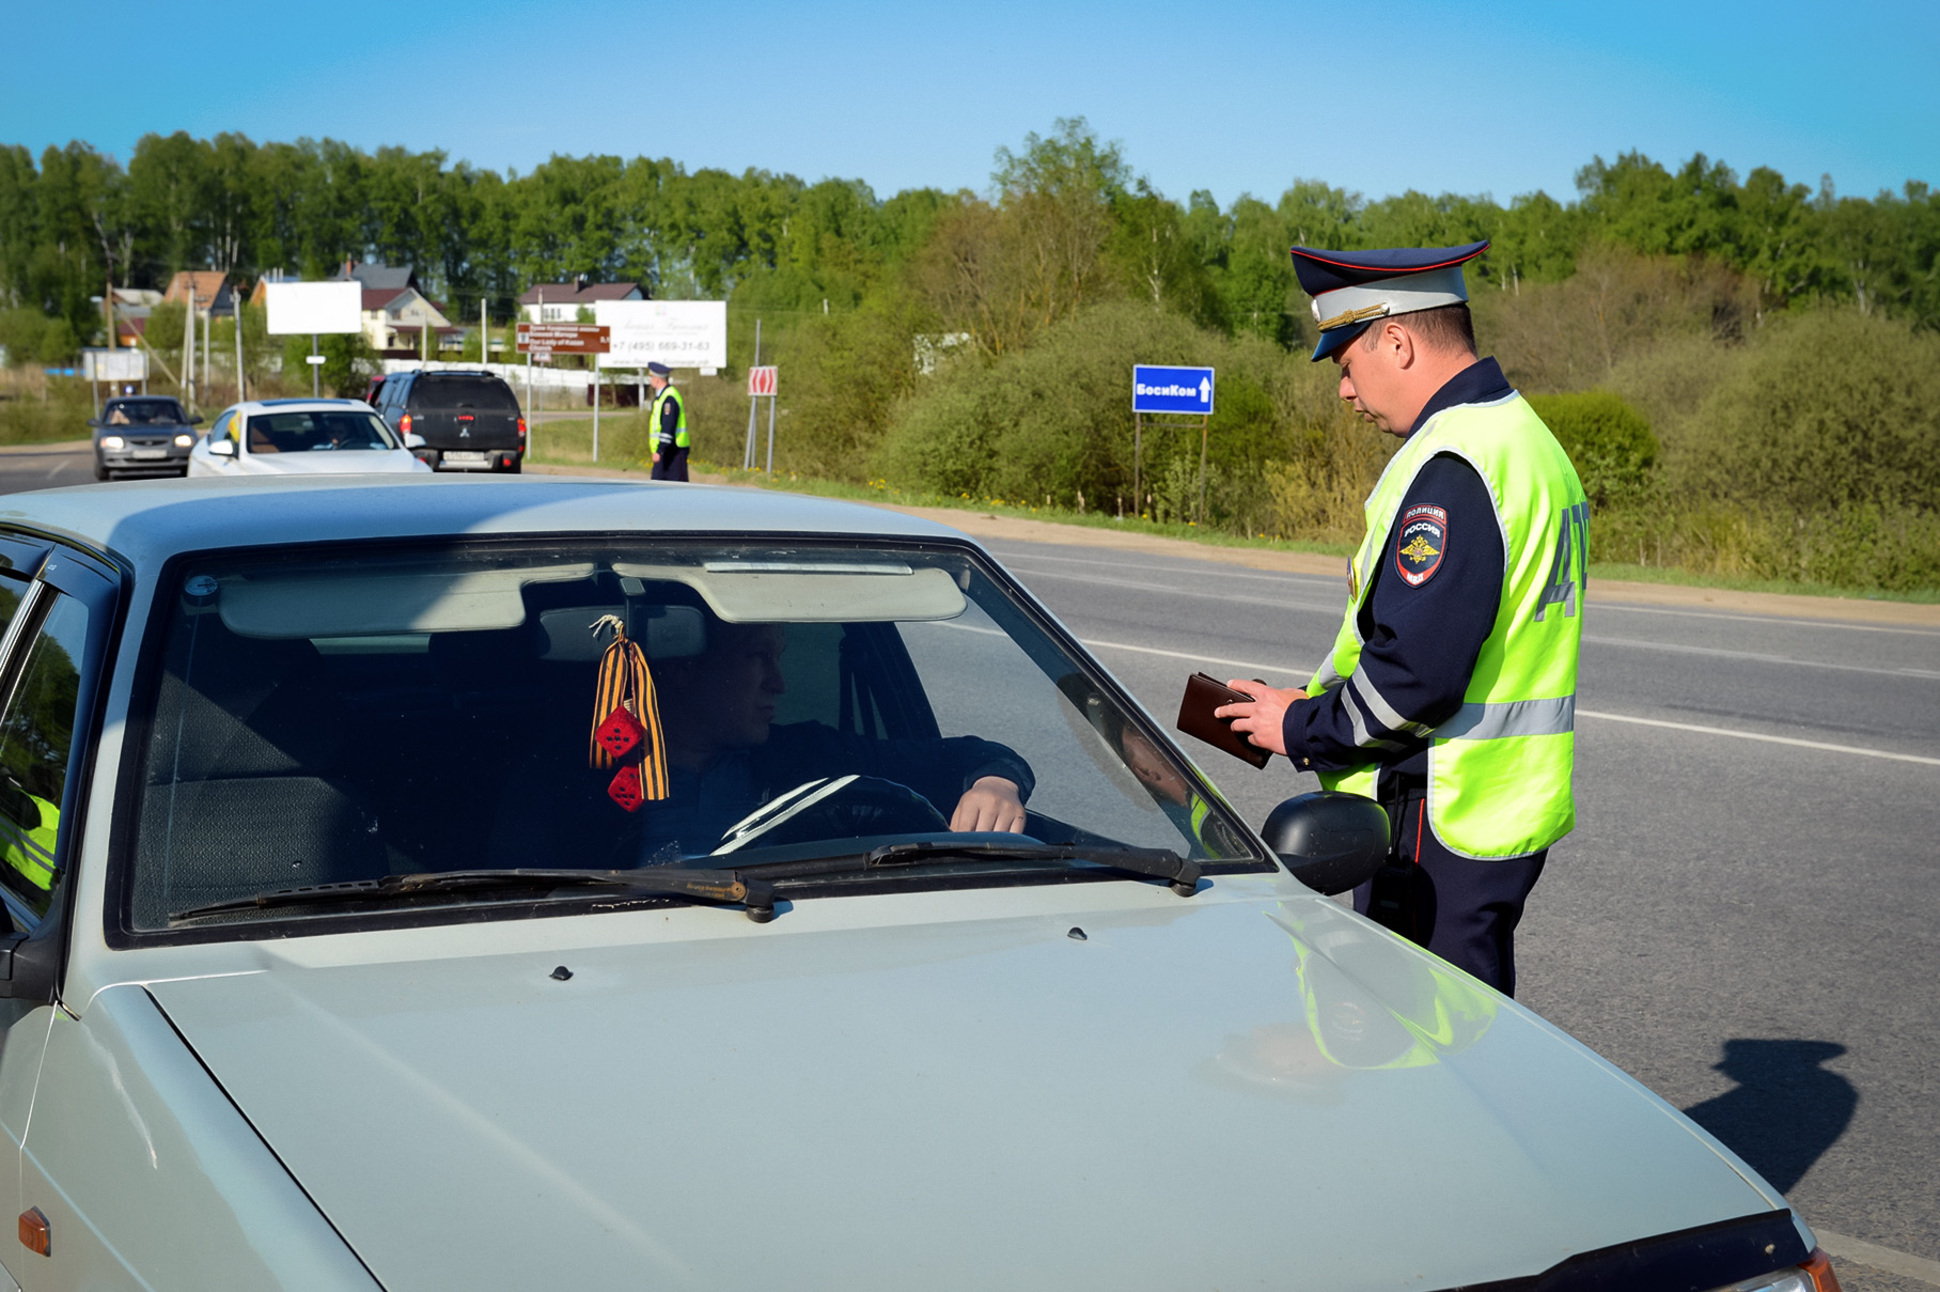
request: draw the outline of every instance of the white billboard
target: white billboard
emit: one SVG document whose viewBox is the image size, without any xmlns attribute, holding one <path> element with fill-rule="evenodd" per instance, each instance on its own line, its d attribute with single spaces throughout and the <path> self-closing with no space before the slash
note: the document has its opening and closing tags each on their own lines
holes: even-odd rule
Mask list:
<svg viewBox="0 0 1940 1292">
<path fill-rule="evenodd" d="M 362 285 L 352 280 L 340 282 L 273 282 L 265 284 L 267 312 L 267 331 L 271 334 L 339 334 L 361 332 Z"/>
<path fill-rule="evenodd" d="M 122 382 L 144 382 L 148 376 L 147 353 L 133 349 L 90 349 L 83 352 L 84 375 L 91 381 Z"/>
<path fill-rule="evenodd" d="M 727 366 L 727 318 L 725 301 L 648 301 L 602 301 L 594 303 L 595 323 L 611 328 L 610 351 L 599 359 L 599 367 L 611 369 L 636 369 L 655 361 L 677 368 L 718 368 Z"/>
</svg>

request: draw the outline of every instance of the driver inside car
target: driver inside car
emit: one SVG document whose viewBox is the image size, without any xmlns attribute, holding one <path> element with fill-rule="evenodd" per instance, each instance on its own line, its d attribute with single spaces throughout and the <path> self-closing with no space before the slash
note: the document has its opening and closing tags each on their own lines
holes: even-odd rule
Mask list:
<svg viewBox="0 0 1940 1292">
<path fill-rule="evenodd" d="M 592 865 L 662 863 L 711 851 L 731 828 L 767 803 L 806 783 L 852 775 L 896 783 L 927 800 L 935 831 L 1022 833 L 1034 776 L 1024 759 L 1004 745 L 971 736 L 889 740 L 840 730 L 816 721 L 776 724 L 776 701 L 786 690 L 782 664 L 787 632 L 781 624 L 727 623 L 706 614 L 706 648 L 692 656 L 652 661 L 652 672 L 664 729 L 670 796 L 627 814 L 604 793 L 611 773 L 580 770 L 569 813 L 583 823 L 591 821 L 600 840 L 579 850 Z M 510 865 L 558 837 L 541 840 L 514 820 L 496 833 L 494 852 Z M 909 832 L 908 819 L 886 822 L 885 833 Z M 632 857 L 614 855 L 615 839 Z"/>
</svg>

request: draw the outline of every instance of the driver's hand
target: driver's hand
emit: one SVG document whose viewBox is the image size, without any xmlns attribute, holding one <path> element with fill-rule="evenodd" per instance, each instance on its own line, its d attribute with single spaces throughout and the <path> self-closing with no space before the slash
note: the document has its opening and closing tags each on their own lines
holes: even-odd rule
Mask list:
<svg viewBox="0 0 1940 1292">
<path fill-rule="evenodd" d="M 950 822 L 950 829 L 955 832 L 1000 832 L 1023 833 L 1025 826 L 1025 810 L 1017 784 L 1006 778 L 986 776 L 977 780 L 960 798 Z"/>
</svg>

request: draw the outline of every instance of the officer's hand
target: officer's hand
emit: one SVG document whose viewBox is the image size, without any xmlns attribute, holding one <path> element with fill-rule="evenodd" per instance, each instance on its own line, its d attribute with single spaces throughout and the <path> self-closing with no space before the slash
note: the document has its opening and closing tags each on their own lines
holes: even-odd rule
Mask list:
<svg viewBox="0 0 1940 1292">
<path fill-rule="evenodd" d="M 1006 778 L 985 775 L 977 780 L 961 797 L 950 822 L 950 830 L 957 832 L 1000 832 L 1023 833 L 1025 826 L 1025 811 L 1017 784 Z"/>
<path fill-rule="evenodd" d="M 659 460 L 659 455 L 657 451 L 651 453 L 650 458 L 650 462 L 657 463 Z"/>
<path fill-rule="evenodd" d="M 1303 689 L 1277 689 L 1252 680 L 1232 679 L 1227 685 L 1252 697 L 1249 702 L 1239 702 L 1218 707 L 1213 713 L 1217 717 L 1230 720 L 1232 730 L 1246 736 L 1253 745 L 1284 755 L 1286 751 L 1283 730 L 1284 715 L 1293 703 L 1308 698 Z"/>
</svg>

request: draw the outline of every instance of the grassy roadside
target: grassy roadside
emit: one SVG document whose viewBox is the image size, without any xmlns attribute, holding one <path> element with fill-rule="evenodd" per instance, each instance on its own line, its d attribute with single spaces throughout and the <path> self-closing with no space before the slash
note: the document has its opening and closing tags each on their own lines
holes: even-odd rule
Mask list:
<svg viewBox="0 0 1940 1292">
<path fill-rule="evenodd" d="M 956 510 L 1171 538 L 1220 547 L 1349 556 L 1354 549 L 1343 545 L 1236 535 L 1187 524 L 1122 521 L 1101 513 L 1074 511 L 1002 500 L 897 489 L 880 480 L 863 484 L 780 473 L 772 480 L 763 473 L 694 460 L 690 468 L 733 484 L 846 500 Z M 1800 582 L 1692 574 L 1682 569 L 1593 560 L 1589 574 L 1593 580 L 1717 589 L 1733 591 L 1926 604 L 1940 603 L 1940 588 L 1893 593 Z M 592 465 L 590 419 L 546 423 L 533 462 L 563 465 Z M 624 456 L 627 444 L 621 418 L 602 423 L 601 468 L 647 472 L 649 463 Z"/>
</svg>

